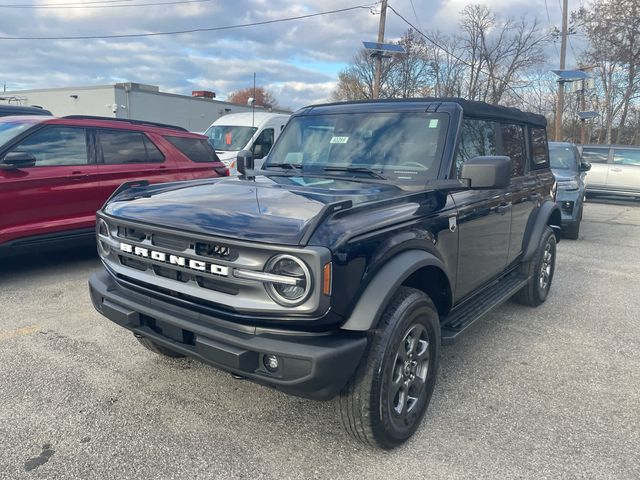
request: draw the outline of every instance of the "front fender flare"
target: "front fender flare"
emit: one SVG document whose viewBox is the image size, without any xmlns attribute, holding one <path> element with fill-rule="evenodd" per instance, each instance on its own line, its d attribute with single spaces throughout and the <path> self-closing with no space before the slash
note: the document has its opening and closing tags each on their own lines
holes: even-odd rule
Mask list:
<svg viewBox="0 0 640 480">
<path fill-rule="evenodd" d="M 370 282 L 360 297 L 348 320 L 341 328 L 345 330 L 356 331 L 367 331 L 376 327 L 383 312 L 395 292 L 410 275 L 421 268 L 431 266 L 439 268 L 445 275 L 450 284 L 450 280 L 443 262 L 431 253 L 421 250 L 409 250 L 396 255 L 381 268 Z"/>
</svg>

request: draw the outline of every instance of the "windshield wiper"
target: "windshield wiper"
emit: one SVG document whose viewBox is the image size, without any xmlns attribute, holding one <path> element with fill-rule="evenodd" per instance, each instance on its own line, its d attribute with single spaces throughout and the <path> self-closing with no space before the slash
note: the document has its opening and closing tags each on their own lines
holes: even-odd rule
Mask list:
<svg viewBox="0 0 640 480">
<path fill-rule="evenodd" d="M 280 168 L 294 170 L 301 170 L 302 168 L 302 164 L 287 163 L 283 162 L 284 163 L 269 163 L 264 165 L 264 168 L 269 168 L 273 167 L 276 168 Z"/>
<path fill-rule="evenodd" d="M 328 172 L 333 171 L 351 172 L 360 173 L 366 173 L 375 178 L 384 179 L 386 180 L 387 178 L 381 174 L 368 167 L 352 166 L 328 166 L 323 168 L 323 170 Z"/>
</svg>

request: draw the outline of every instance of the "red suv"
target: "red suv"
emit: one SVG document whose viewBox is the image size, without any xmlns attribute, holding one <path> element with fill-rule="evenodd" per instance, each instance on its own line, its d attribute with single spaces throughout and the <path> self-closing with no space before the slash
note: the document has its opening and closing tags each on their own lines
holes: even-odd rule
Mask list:
<svg viewBox="0 0 640 480">
<path fill-rule="evenodd" d="M 0 117 L 0 255 L 21 250 L 33 251 L 41 246 L 68 245 L 73 241 L 93 238 L 95 227 L 95 213 L 120 184 L 128 181 L 145 180 L 154 183 L 207 178 L 228 175 L 228 171 L 217 157 L 206 136 L 192 133 L 179 127 L 138 121 L 82 116 L 72 116 L 59 118 L 38 116 Z"/>
</svg>

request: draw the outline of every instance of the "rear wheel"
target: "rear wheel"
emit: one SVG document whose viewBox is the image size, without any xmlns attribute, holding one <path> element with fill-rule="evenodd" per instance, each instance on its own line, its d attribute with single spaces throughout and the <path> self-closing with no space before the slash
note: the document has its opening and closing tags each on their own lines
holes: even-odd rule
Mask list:
<svg viewBox="0 0 640 480">
<path fill-rule="evenodd" d="M 135 338 L 146 348 L 154 353 L 168 357 L 175 358 L 181 358 L 185 356 L 185 355 L 158 344 L 146 337 L 140 336 L 135 335 Z"/>
<path fill-rule="evenodd" d="M 546 226 L 539 245 L 531 259 L 522 265 L 521 270 L 530 277 L 526 286 L 513 297 L 520 303 L 535 307 L 543 303 L 547 298 L 553 278 L 555 268 L 556 252 L 556 239 L 552 229 L 548 226 Z"/>
<path fill-rule="evenodd" d="M 440 328 L 437 311 L 429 297 L 419 290 L 403 287 L 398 291 L 385 311 L 367 352 L 354 376 L 341 393 L 339 401 L 340 414 L 346 430 L 356 439 L 364 443 L 386 449 L 394 448 L 410 438 L 419 426 L 429 404 L 434 388 L 437 374 L 440 340 Z"/>
</svg>

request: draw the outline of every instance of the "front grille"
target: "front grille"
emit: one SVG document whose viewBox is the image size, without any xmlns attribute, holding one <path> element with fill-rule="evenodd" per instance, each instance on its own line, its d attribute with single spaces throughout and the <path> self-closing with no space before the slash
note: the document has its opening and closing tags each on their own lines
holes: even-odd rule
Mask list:
<svg viewBox="0 0 640 480">
<path fill-rule="evenodd" d="M 183 252 L 189 248 L 190 244 L 189 240 L 182 238 L 174 236 L 160 234 L 154 233 L 151 237 L 151 243 L 155 246 L 170 249 L 177 252 Z"/>
</svg>

